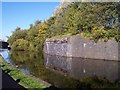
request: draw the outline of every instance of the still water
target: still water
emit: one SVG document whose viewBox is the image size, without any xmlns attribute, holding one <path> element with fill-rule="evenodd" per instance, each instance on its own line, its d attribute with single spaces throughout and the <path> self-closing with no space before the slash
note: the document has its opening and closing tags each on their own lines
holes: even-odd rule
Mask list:
<svg viewBox="0 0 120 90">
<path fill-rule="evenodd" d="M 42 55 L 42 53 L 38 53 L 19 51 L 10 51 L 10 52 L 7 50 L 0 50 L 0 54 L 3 56 L 4 60 L 12 65 L 17 66 L 23 71 L 28 74 L 30 74 L 46 81 L 57 87 L 66 88 L 75 88 L 79 87 L 79 80 L 82 78 L 96 76 L 103 78 L 105 78 L 109 80 L 120 80 L 120 66 L 120 62 L 103 60 L 84 59 L 80 58 L 69 58 L 57 56 L 48 55 L 46 54 Z"/>
</svg>

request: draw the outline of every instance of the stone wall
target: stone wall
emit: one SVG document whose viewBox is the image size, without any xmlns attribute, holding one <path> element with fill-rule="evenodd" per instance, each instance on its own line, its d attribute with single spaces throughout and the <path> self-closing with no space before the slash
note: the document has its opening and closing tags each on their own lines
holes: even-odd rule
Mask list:
<svg viewBox="0 0 120 90">
<path fill-rule="evenodd" d="M 94 41 L 90 40 L 88 40 L 79 36 L 70 36 L 72 37 L 56 38 L 58 39 L 54 38 L 46 39 L 44 46 L 44 52 L 51 55 L 56 55 L 68 57 L 77 57 L 86 58 L 97 59 L 112 60 L 120 61 L 119 54 L 120 50 L 119 45 L 119 43 L 113 40 L 110 40 L 106 42 L 102 41 L 98 41 L 96 44 Z"/>
</svg>

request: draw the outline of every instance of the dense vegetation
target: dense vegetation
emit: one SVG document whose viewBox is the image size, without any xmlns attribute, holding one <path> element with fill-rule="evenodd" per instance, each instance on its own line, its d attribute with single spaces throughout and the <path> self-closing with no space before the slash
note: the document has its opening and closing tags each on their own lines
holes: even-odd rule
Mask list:
<svg viewBox="0 0 120 90">
<path fill-rule="evenodd" d="M 24 30 L 18 27 L 16 29 L 13 33 L 8 39 L 9 44 L 11 45 L 12 49 L 17 50 L 23 50 L 38 51 L 42 49 L 43 43 L 46 38 L 48 38 L 56 36 L 78 35 L 84 36 L 86 38 L 96 40 L 94 41 L 102 40 L 106 41 L 110 39 L 113 39 L 117 41 L 120 41 L 120 3 L 111 2 L 107 3 L 85 3 L 75 2 L 73 3 L 62 3 L 56 10 L 53 16 L 51 17 L 47 20 L 43 22 L 37 20 L 34 25 L 30 24 L 30 26 L 28 29 Z"/>
</svg>

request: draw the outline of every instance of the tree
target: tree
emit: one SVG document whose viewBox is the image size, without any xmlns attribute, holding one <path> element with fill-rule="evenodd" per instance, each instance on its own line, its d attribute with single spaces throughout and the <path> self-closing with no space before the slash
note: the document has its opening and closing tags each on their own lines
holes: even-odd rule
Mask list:
<svg viewBox="0 0 120 90">
<path fill-rule="evenodd" d="M 30 24 L 30 29 L 34 28 L 33 27 L 33 24 Z"/>
<path fill-rule="evenodd" d="M 18 39 L 25 39 L 25 38 L 27 34 L 27 30 L 17 30 L 13 32 L 12 37 L 11 35 L 8 39 L 9 44 L 12 45 L 13 43 L 14 42 Z"/>
<path fill-rule="evenodd" d="M 36 20 L 35 23 L 35 25 L 40 25 L 41 23 L 41 21 L 40 20 Z"/>
<path fill-rule="evenodd" d="M 18 27 L 14 30 L 16 31 L 21 30 L 21 29 L 22 28 Z"/>
<path fill-rule="evenodd" d="M 27 40 L 21 39 L 17 39 L 12 45 L 12 49 L 14 50 L 18 50 L 23 51 L 29 50 L 29 42 Z"/>
<path fill-rule="evenodd" d="M 115 33 L 117 29 L 120 25 L 120 4 L 115 2 L 104 3 L 106 2 L 98 3 L 89 2 L 87 3 L 75 2 L 70 4 L 69 5 L 65 7 L 67 7 L 69 6 L 65 12 L 61 12 L 65 10 L 62 8 L 61 7 L 61 11 L 59 15 L 56 15 L 56 17 L 54 25 L 51 25 L 50 32 L 51 30 L 52 35 L 63 35 L 68 33 L 72 35 L 80 34 L 83 33 L 87 33 L 83 35 L 86 35 L 92 37 L 93 31 L 94 31 L 94 27 L 96 27 L 100 30 L 101 27 L 104 27 L 104 30 L 107 32 L 111 32 L 113 30 Z M 115 38 L 115 35 L 111 37 L 114 38 Z M 99 37 L 98 41 L 100 38 L 104 38 L 103 37 Z M 110 36 L 105 36 L 108 37 Z M 107 35 L 109 35 L 108 33 Z M 119 36 L 118 34 L 117 36 Z M 62 32 L 64 33 L 61 33 Z"/>
</svg>

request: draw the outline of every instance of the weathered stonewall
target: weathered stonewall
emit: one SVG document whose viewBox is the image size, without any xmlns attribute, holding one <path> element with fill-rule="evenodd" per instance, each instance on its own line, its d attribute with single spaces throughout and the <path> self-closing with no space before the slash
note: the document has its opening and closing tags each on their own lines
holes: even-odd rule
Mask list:
<svg viewBox="0 0 120 90">
<path fill-rule="evenodd" d="M 96 44 L 93 40 L 88 40 L 79 36 L 72 36 L 70 37 L 56 38 L 52 38 L 46 39 L 46 40 L 44 44 L 44 53 L 46 53 L 52 55 L 56 55 L 70 57 L 74 57 L 89 58 L 96 59 L 113 60 L 120 61 L 119 55 L 120 53 L 120 47 L 119 49 L 120 42 L 117 42 L 113 40 L 110 40 L 106 42 L 102 41 L 98 41 Z"/>
</svg>

